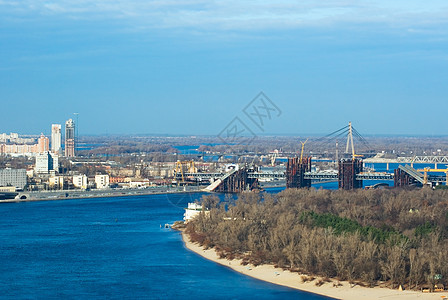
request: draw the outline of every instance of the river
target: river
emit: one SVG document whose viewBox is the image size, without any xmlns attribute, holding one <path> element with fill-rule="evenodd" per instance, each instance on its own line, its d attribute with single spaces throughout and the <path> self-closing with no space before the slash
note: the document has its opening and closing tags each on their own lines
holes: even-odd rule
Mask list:
<svg viewBox="0 0 448 300">
<path fill-rule="evenodd" d="M 45 299 L 201 299 L 326 299 L 319 296 L 271 284 L 246 277 L 227 268 L 204 259 L 184 248 L 179 232 L 164 228 L 163 224 L 182 219 L 184 207 L 190 202 L 200 198 L 202 194 L 146 195 L 138 196 L 10 203 L 2 203 L 0 209 L 0 298 L 28 299 L 32 298 Z"/>
</svg>

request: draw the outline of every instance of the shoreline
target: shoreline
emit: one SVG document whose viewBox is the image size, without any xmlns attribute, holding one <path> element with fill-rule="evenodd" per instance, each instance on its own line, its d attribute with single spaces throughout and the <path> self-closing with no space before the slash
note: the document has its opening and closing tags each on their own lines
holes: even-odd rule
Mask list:
<svg viewBox="0 0 448 300">
<path fill-rule="evenodd" d="M 204 249 L 196 243 L 191 242 L 189 236 L 181 229 L 182 239 L 186 248 L 204 258 L 229 268 L 237 272 L 251 277 L 256 279 L 302 291 L 337 299 L 357 300 L 360 299 L 389 299 L 393 300 L 398 299 L 441 299 L 448 296 L 448 292 L 428 293 L 423 293 L 419 291 L 402 291 L 379 287 L 370 288 L 358 286 L 351 287 L 347 281 L 341 281 L 342 286 L 336 287 L 332 285 L 337 282 L 337 280 L 318 286 L 315 285 L 315 281 L 321 277 L 316 276 L 316 280 L 311 282 L 302 283 L 300 277 L 303 274 L 293 273 L 289 271 L 269 265 L 262 265 L 255 267 L 251 265 L 244 266 L 240 264 L 241 260 L 239 259 L 230 260 L 219 258 L 214 249 Z"/>
<path fill-rule="evenodd" d="M 25 199 L 6 199 L 0 200 L 0 203 L 16 203 L 23 202 L 46 201 L 53 201 L 96 198 L 117 197 L 135 196 L 152 195 L 171 194 L 194 193 L 204 192 L 200 189 L 179 190 L 175 188 L 171 190 L 168 188 L 164 190 L 131 189 L 121 190 L 96 190 L 92 191 L 70 190 L 64 190 L 37 192 L 24 192 L 20 194 L 30 195 L 30 197 Z M 64 196 L 67 192 L 68 196 Z M 42 197 L 35 197 L 39 195 Z"/>
<path fill-rule="evenodd" d="M 136 188 L 130 189 L 124 189 L 112 190 L 114 189 L 96 190 L 96 189 L 87 191 L 85 190 L 60 190 L 48 191 L 18 192 L 18 196 L 27 195 L 26 199 L 15 198 L 13 199 L 0 199 L 0 203 L 13 203 L 37 201 L 48 201 L 81 199 L 113 197 L 139 196 L 150 195 L 193 193 L 210 193 L 201 186 L 190 186 L 186 189 L 175 187 L 160 187 L 140 189 Z M 279 188 L 284 187 L 283 185 L 265 185 L 265 188 Z"/>
</svg>

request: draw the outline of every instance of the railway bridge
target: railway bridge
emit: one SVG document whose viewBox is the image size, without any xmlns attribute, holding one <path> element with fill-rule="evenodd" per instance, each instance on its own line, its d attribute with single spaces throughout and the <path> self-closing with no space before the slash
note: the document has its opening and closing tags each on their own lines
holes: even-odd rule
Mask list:
<svg viewBox="0 0 448 300">
<path fill-rule="evenodd" d="M 205 188 L 206 191 L 225 192 L 240 192 L 259 188 L 259 179 L 282 179 L 286 180 L 286 188 L 307 188 L 311 187 L 311 182 L 322 181 L 338 181 L 338 188 L 348 190 L 362 188 L 364 180 L 388 181 L 394 181 L 394 187 L 403 187 L 411 185 L 433 185 L 447 183 L 447 175 L 440 175 L 440 172 L 431 174 L 421 172 L 407 165 L 401 166 L 392 173 L 380 172 L 362 172 L 362 160 L 340 160 L 338 170 L 331 170 L 315 172 L 310 171 L 308 166 L 300 166 L 299 160 L 295 159 L 290 159 L 286 172 L 261 172 L 256 167 L 247 165 L 241 165 L 234 169 L 227 172 L 203 173 L 176 173 L 176 180 L 186 179 L 192 182 L 209 181 L 210 185 Z M 311 165 L 311 158 L 307 158 L 305 163 Z"/>
</svg>

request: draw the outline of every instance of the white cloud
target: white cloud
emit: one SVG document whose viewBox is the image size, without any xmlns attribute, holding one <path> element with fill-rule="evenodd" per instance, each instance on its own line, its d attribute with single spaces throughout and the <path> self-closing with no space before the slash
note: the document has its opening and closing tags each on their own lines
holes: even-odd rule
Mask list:
<svg viewBox="0 0 448 300">
<path fill-rule="evenodd" d="M 246 30 L 274 28 L 293 28 L 307 26 L 321 26 L 343 24 L 383 23 L 395 26 L 410 26 L 415 27 L 421 24 L 435 24 L 444 23 L 448 12 L 448 4 L 442 0 L 434 0 L 429 4 L 419 0 L 396 0 L 392 1 L 372 0 L 368 1 L 342 0 L 313 1 L 309 0 L 295 1 L 290 0 L 276 1 L 245 1 L 231 0 L 223 1 L 187 0 L 183 1 L 169 0 L 165 1 L 155 0 L 60 0 L 24 0 L 20 1 L 0 0 L 0 15 L 18 18 L 31 15 L 36 16 L 60 16 L 78 19 L 127 19 L 143 27 L 185 28 L 223 30 L 232 29 L 237 30 L 241 29 Z"/>
</svg>

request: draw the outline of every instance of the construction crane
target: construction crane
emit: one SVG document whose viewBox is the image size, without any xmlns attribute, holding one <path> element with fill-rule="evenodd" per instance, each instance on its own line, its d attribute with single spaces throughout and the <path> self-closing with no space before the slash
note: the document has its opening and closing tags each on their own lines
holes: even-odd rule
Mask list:
<svg viewBox="0 0 448 300">
<path fill-rule="evenodd" d="M 419 169 L 416 171 L 423 172 L 424 172 L 423 184 L 426 185 L 428 184 L 428 173 L 432 172 L 436 172 L 445 173 L 446 175 L 446 183 L 448 187 L 448 168 L 446 169 L 436 169 L 438 168 L 433 169 L 429 167 L 425 167 L 424 169 Z"/>
<path fill-rule="evenodd" d="M 183 184 L 185 182 L 184 173 L 197 173 L 197 169 L 195 166 L 195 165 L 194 161 L 182 161 L 178 160 L 175 164 L 174 173 L 176 174 L 180 173 L 181 174 L 182 182 Z M 184 170 L 185 168 L 185 172 Z"/>
</svg>

